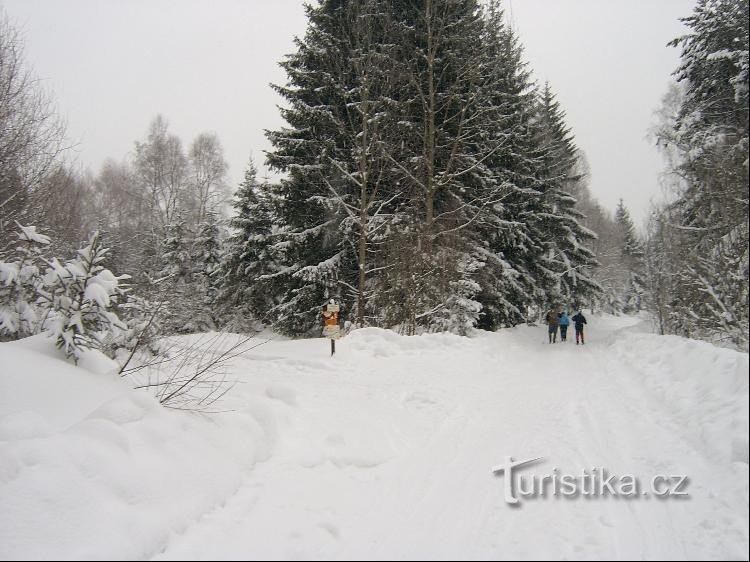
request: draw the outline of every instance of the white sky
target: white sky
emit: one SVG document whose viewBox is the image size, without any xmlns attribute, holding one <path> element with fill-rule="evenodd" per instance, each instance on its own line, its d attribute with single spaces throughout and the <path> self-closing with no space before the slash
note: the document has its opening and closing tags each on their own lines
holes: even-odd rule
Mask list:
<svg viewBox="0 0 750 562">
<path fill-rule="evenodd" d="M 239 182 L 250 154 L 263 169 L 263 151 L 270 148 L 262 131 L 284 125 L 275 106 L 280 100 L 267 84 L 285 82 L 285 76 L 277 64 L 284 54 L 294 51 L 293 36 L 304 34 L 306 20 L 301 0 L 3 0 L 5 11 L 26 36 L 26 58 L 55 95 L 72 139 L 77 140 L 78 162 L 96 172 L 107 156 L 120 160 L 133 151 L 134 141 L 144 138 L 149 121 L 159 112 L 165 115 L 186 146 L 200 131 L 215 131 L 224 145 L 233 186 Z M 537 80 L 549 80 L 568 116 L 568 122 L 591 164 L 593 194 L 610 210 L 622 196 L 639 224 L 645 216 L 650 199 L 659 197 L 658 177 L 663 165 L 660 157 L 645 139 L 646 132 L 678 60 L 678 51 L 664 45 L 684 30 L 676 18 L 690 15 L 695 0 L 505 0 L 506 14 L 518 31 Z"/>
</svg>

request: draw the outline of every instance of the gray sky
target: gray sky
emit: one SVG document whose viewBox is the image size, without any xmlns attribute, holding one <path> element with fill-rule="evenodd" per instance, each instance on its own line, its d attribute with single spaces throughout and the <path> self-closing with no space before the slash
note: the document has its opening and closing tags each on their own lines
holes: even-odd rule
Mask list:
<svg viewBox="0 0 750 562">
<path fill-rule="evenodd" d="M 225 149 L 233 185 L 237 185 L 251 153 L 263 170 L 263 150 L 270 149 L 262 130 L 284 125 L 275 106 L 280 100 L 267 84 L 286 80 L 277 63 L 285 53 L 293 51 L 293 37 L 304 33 L 306 21 L 301 0 L 3 0 L 2 6 L 25 34 L 27 58 L 40 78 L 54 91 L 72 138 L 78 142 L 78 162 L 96 172 L 106 157 L 121 159 L 132 152 L 134 141 L 144 138 L 149 121 L 161 112 L 186 145 L 201 131 L 216 131 Z M 549 80 L 568 116 L 568 122 L 591 164 L 593 194 L 610 210 L 622 196 L 639 224 L 645 216 L 650 198 L 659 197 L 658 177 L 663 165 L 660 157 L 644 137 L 678 60 L 678 51 L 664 45 L 684 30 L 676 18 L 690 15 L 695 0 L 505 0 L 506 15 L 519 32 L 537 80 Z"/>
</svg>

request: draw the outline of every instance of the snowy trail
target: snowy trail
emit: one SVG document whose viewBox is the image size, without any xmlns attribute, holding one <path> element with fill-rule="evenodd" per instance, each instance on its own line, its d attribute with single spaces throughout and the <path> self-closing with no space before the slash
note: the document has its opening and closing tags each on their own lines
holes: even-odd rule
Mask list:
<svg viewBox="0 0 750 562">
<path fill-rule="evenodd" d="M 279 440 L 269 459 L 247 472 L 238 492 L 183 531 L 173 533 L 158 559 L 195 558 L 201 559 L 494 558 L 717 558 L 747 558 L 747 458 L 733 458 L 723 463 L 690 438 L 663 400 L 639 381 L 646 375 L 637 360 L 618 351 L 617 338 L 637 337 L 626 333 L 632 320 L 612 319 L 590 327 L 589 343 L 577 348 L 574 342 L 543 344 L 544 328 L 523 328 L 466 339 L 447 335 L 405 339 L 383 331 L 358 331 L 340 342 L 337 357 L 327 359 L 323 340 L 273 342 L 236 362 L 236 372 L 245 378 L 231 398 L 233 409 L 257 408 L 257 401 L 246 401 L 260 391 L 272 400 L 268 417 L 278 423 Z M 620 498 L 527 498 L 519 508 L 504 502 L 502 480 L 489 472 L 508 455 L 519 458 L 545 457 L 534 471 L 547 475 L 554 469 L 577 475 L 585 468 L 602 467 L 615 474 L 634 474 L 648 483 L 655 474 L 688 474 L 690 499 Z"/>
</svg>

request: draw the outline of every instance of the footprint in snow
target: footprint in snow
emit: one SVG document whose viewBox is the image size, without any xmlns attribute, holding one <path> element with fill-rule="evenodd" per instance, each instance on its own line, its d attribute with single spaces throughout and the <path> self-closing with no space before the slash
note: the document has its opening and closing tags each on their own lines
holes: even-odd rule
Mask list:
<svg viewBox="0 0 750 562">
<path fill-rule="evenodd" d="M 337 526 L 331 523 L 327 522 L 322 522 L 317 525 L 324 530 L 333 538 L 338 540 L 340 536 L 340 532 Z"/>
</svg>

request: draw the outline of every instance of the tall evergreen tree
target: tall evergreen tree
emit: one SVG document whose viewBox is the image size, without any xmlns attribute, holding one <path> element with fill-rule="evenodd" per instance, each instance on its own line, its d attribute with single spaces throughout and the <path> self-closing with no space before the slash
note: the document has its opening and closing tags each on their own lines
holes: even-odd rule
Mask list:
<svg viewBox="0 0 750 562">
<path fill-rule="evenodd" d="M 220 277 L 218 274 L 222 259 L 220 230 L 217 216 L 211 211 L 204 211 L 203 216 L 203 222 L 198 226 L 198 231 L 190 249 L 191 276 L 187 300 L 191 303 L 194 331 L 200 331 L 214 330 L 218 324 L 219 318 L 215 308 Z"/>
<path fill-rule="evenodd" d="M 408 334 L 421 330 L 449 330 L 464 333 L 473 326 L 493 328 L 525 320 L 530 307 L 543 305 L 553 287 L 564 286 L 566 295 L 593 289 L 585 271 L 594 263 L 584 244 L 590 234 L 578 224 L 574 198 L 564 192 L 571 155 L 557 154 L 545 139 L 560 133 L 563 145 L 568 137 L 561 113 L 544 133 L 535 93 L 516 35 L 502 23 L 502 12 L 495 2 L 484 12 L 477 0 L 425 0 L 403 4 L 377 0 L 353 2 L 323 0 L 308 9 L 309 27 L 283 64 L 289 83 L 275 88 L 289 102 L 282 114 L 290 126 L 267 133 L 274 147 L 268 155 L 269 166 L 286 175 L 278 185 L 268 187 L 269 215 L 274 226 L 268 243 L 275 253 L 274 271 L 260 275 L 272 300 L 267 311 L 279 329 L 288 334 L 310 333 L 319 325 L 319 307 L 328 297 L 336 297 L 360 324 L 400 325 Z"/>
<path fill-rule="evenodd" d="M 192 280 L 192 268 L 190 252 L 190 243 L 185 221 L 181 214 L 174 216 L 174 221 L 165 226 L 165 238 L 160 246 L 159 251 L 161 268 L 153 281 L 153 288 L 157 295 L 157 300 L 164 303 L 163 307 L 167 317 L 165 329 L 169 332 L 186 332 L 195 331 L 192 323 L 193 311 L 193 304 L 190 299 L 191 294 L 190 287 Z"/>
<path fill-rule="evenodd" d="M 635 313 L 641 310 L 643 303 L 643 297 L 645 289 L 644 268 L 644 250 L 643 245 L 636 231 L 629 213 L 621 198 L 615 211 L 615 221 L 617 228 L 617 233 L 620 244 L 622 270 L 621 299 L 624 313 Z"/>
<path fill-rule="evenodd" d="M 529 307 L 545 298 L 536 265 L 543 251 L 539 238 L 534 236 L 530 228 L 530 219 L 541 206 L 541 195 L 534 187 L 534 171 L 538 164 L 534 150 L 533 128 L 534 90 L 530 69 L 523 59 L 522 48 L 514 31 L 503 22 L 503 13 L 498 3 L 493 2 L 487 7 L 485 32 L 484 36 L 487 78 L 485 90 L 488 119 L 486 135 L 494 150 L 487 159 L 490 180 L 498 191 L 475 228 L 478 249 L 483 266 L 479 271 L 480 293 L 478 299 L 482 306 L 478 326 L 487 329 L 513 325 L 527 319 Z"/>
<path fill-rule="evenodd" d="M 681 63 L 675 74 L 682 87 L 676 106 L 657 132 L 659 144 L 677 158 L 673 170 L 683 181 L 678 197 L 663 211 L 668 219 L 660 222 L 676 232 L 667 238 L 675 245 L 668 250 L 682 256 L 673 273 L 675 280 L 670 308 L 674 321 L 668 329 L 723 341 L 746 349 L 748 345 L 748 196 L 748 0 L 699 0 L 692 15 L 682 20 L 691 31 L 670 43 L 681 48 Z"/>
<path fill-rule="evenodd" d="M 398 179 L 409 195 L 409 203 L 402 229 L 410 234 L 398 241 L 418 250 L 410 257 L 396 247 L 393 251 L 400 257 L 390 274 L 397 301 L 405 301 L 398 318 L 410 334 L 416 329 L 448 329 L 462 333 L 478 322 L 481 309 L 479 277 L 484 266 L 484 243 L 475 226 L 485 219 L 493 200 L 500 196 L 501 188 L 489 166 L 491 156 L 500 149 L 501 140 L 489 138 L 487 132 L 491 124 L 490 92 L 494 90 L 493 62 L 486 54 L 485 23 L 478 1 L 426 1 L 400 5 L 395 10 L 403 38 L 399 58 L 400 75 L 404 81 L 398 88 L 400 152 L 390 160 L 402 177 Z"/>
<path fill-rule="evenodd" d="M 387 22 L 383 10 L 387 3 L 381 1 L 347 2 L 324 0 L 316 7 L 308 7 L 309 26 L 304 38 L 297 40 L 298 50 L 281 64 L 288 74 L 288 85 L 275 87 L 290 105 L 281 112 L 291 127 L 267 133 L 275 149 L 268 154 L 268 163 L 274 169 L 288 174 L 275 190 L 283 226 L 278 235 L 285 249 L 281 259 L 283 267 L 275 276 L 273 293 L 278 301 L 271 312 L 279 329 L 290 334 L 310 332 L 319 325 L 319 307 L 326 298 L 336 297 L 346 311 L 357 309 L 357 318 L 363 323 L 366 309 L 366 274 L 372 259 L 371 239 L 380 226 L 372 215 L 383 214 L 395 198 L 383 176 L 380 146 L 386 100 L 384 96 Z"/>
<path fill-rule="evenodd" d="M 535 216 L 535 221 L 542 234 L 547 250 L 543 257 L 549 271 L 553 272 L 553 285 L 546 288 L 548 300 L 577 307 L 588 301 L 601 289 L 591 277 L 591 273 L 597 262 L 588 244 L 597 236 L 580 223 L 584 216 L 576 207 L 577 202 L 572 193 L 574 184 L 582 178 L 576 174 L 577 152 L 571 132 L 565 122 L 565 116 L 549 85 L 545 84 L 539 96 L 535 127 L 541 165 L 538 169 L 543 199 L 543 210 Z"/>
<path fill-rule="evenodd" d="M 284 244 L 275 245 L 275 236 L 278 236 L 268 186 L 259 182 L 255 165 L 252 161 L 248 164 L 243 180 L 235 194 L 233 203 L 234 214 L 229 223 L 231 232 L 219 268 L 210 274 L 217 289 L 216 302 L 223 323 L 233 329 L 246 329 L 259 321 L 269 322 L 268 312 L 274 304 L 275 284 L 281 269 L 276 266 L 277 259 L 284 255 Z"/>
</svg>

